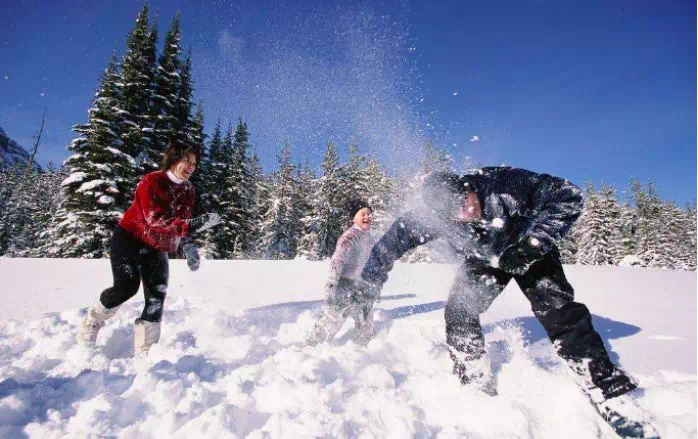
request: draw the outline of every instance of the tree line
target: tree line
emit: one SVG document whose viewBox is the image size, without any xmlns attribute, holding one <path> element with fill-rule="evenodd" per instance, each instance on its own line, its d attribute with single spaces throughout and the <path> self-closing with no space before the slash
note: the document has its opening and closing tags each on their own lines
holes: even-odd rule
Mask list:
<svg viewBox="0 0 698 439">
<path fill-rule="evenodd" d="M 293 161 L 291 144 L 281 148 L 276 169 L 266 175 L 250 145 L 248 125 L 242 117 L 225 125 L 218 119 L 210 137 L 204 135 L 204 110 L 201 102 L 193 109 L 194 86 L 191 75 L 192 53 L 182 48 L 179 13 L 174 18 L 158 57 L 158 29 L 149 23 L 148 6 L 143 6 L 127 39 L 126 51 L 120 59 L 113 53 L 102 75 L 85 123 L 72 127 L 78 135 L 67 148 L 73 153 L 58 170 L 51 166 L 41 171 L 20 166 L 0 170 L 0 254 L 9 257 L 60 257 L 101 258 L 109 256 L 111 233 L 132 199 L 140 177 L 157 168 L 168 140 L 173 138 L 191 145 L 201 151 L 201 161 L 191 180 L 198 191 L 194 214 L 216 212 L 223 218 L 222 225 L 196 238 L 204 256 L 211 259 L 295 259 L 321 260 L 331 256 L 337 240 L 349 223 L 344 207 L 350 199 L 365 198 L 373 208 L 378 233 L 401 212 L 414 203 L 422 177 L 431 171 L 455 168 L 449 155 L 430 144 L 424 146 L 417 176 L 392 177 L 376 158 L 360 153 L 357 143 L 349 144 L 348 159 L 342 163 L 335 143 L 328 141 L 319 174 L 307 164 Z M 603 184 L 599 190 L 587 184 L 584 213 L 567 238 L 560 244 L 564 262 L 597 265 L 627 264 L 695 271 L 696 249 L 696 204 L 683 208 L 661 199 L 651 181 L 646 186 L 631 180 L 631 198 L 622 204 L 611 186 Z M 441 261 L 437 251 L 442 244 L 437 240 L 406 255 L 404 261 Z"/>
</svg>

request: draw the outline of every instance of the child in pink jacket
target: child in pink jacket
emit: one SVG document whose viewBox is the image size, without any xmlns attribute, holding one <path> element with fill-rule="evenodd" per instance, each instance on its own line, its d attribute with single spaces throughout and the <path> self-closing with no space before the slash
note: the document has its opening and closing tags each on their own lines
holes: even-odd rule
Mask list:
<svg viewBox="0 0 698 439">
<path fill-rule="evenodd" d="M 362 342 L 366 342 L 377 332 L 373 319 L 373 305 L 377 297 L 371 295 L 363 285 L 361 278 L 361 272 L 370 255 L 374 243 L 370 231 L 372 220 L 372 211 L 369 205 L 361 200 L 353 200 L 348 204 L 347 209 L 352 219 L 352 225 L 341 236 L 337 242 L 335 251 L 331 259 L 329 276 L 325 286 L 326 296 L 326 301 L 321 309 L 316 323 L 311 333 L 309 341 L 314 344 L 319 343 L 332 339 L 341 328 L 346 318 L 350 316 L 354 319 L 357 331 L 357 339 Z"/>
</svg>

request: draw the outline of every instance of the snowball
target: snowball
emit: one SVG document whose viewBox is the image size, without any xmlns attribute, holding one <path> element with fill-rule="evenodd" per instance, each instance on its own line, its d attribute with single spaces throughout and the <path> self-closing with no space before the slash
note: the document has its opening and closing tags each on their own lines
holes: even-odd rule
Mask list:
<svg viewBox="0 0 698 439">
<path fill-rule="evenodd" d="M 504 220 L 500 218 L 496 218 L 492 220 L 492 227 L 501 229 L 502 228 L 504 227 Z"/>
</svg>

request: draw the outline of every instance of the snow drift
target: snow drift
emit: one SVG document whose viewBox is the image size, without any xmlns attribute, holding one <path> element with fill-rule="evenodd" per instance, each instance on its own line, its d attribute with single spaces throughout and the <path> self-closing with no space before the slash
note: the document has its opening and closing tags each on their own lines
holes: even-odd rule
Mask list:
<svg viewBox="0 0 698 439">
<path fill-rule="evenodd" d="M 110 283 L 109 260 L 0 259 L 4 305 L 0 312 L 0 437 L 194 437 L 449 437 L 502 438 L 615 437 L 586 400 L 557 356 L 517 287 L 513 282 L 482 318 L 500 395 L 494 398 L 462 387 L 453 375 L 444 337 L 443 311 L 454 266 L 435 264 L 397 264 L 378 304 L 379 334 L 366 347 L 353 342 L 353 326 L 349 320 L 336 340 L 316 346 L 306 346 L 303 338 L 312 325 L 312 312 L 321 302 L 327 263 L 251 261 L 204 261 L 199 272 L 189 273 L 183 261 L 171 261 L 170 294 L 166 302 L 161 341 L 144 361 L 133 359 L 133 323 L 143 304 L 141 296 L 127 303 L 100 333 L 98 353 L 90 353 L 75 343 L 76 330 L 88 304 Z M 696 437 L 696 273 L 626 268 L 573 266 L 566 269 L 579 301 L 588 305 L 612 358 L 630 372 L 646 390 L 640 404 L 650 412 L 663 438 Z"/>
</svg>

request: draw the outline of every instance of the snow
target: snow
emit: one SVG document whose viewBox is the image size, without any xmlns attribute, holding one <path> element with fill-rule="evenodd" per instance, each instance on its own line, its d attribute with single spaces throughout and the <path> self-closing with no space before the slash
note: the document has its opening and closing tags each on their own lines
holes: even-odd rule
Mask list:
<svg viewBox="0 0 698 439">
<path fill-rule="evenodd" d="M 105 185 L 110 186 L 114 186 L 115 184 L 113 181 L 101 179 L 96 179 L 84 183 L 75 191 L 79 193 L 90 191 Z"/>
<path fill-rule="evenodd" d="M 624 267 L 642 266 L 642 262 L 640 258 L 636 255 L 627 255 L 623 257 L 619 263 L 619 266 Z"/>
<path fill-rule="evenodd" d="M 3 282 L 3 306 L 0 310 L 0 437 L 63 437 L 110 436 L 131 437 L 435 437 L 579 438 L 616 437 L 594 412 L 554 352 L 518 287 L 512 282 L 483 317 L 483 327 L 498 383 L 499 396 L 494 398 L 461 386 L 451 372 L 451 361 L 445 346 L 443 308 L 456 267 L 442 264 L 396 264 L 378 307 L 379 333 L 366 347 L 352 342 L 353 325 L 349 320 L 334 342 L 313 346 L 304 343 L 304 335 L 314 322 L 310 313 L 320 305 L 328 266 L 326 262 L 292 261 L 203 261 L 199 271 L 190 273 L 184 260 L 172 260 L 161 340 L 146 359 L 133 359 L 133 322 L 143 306 L 142 295 L 125 304 L 100 333 L 97 353 L 90 353 L 75 344 L 75 334 L 86 308 L 112 280 L 109 260 L 4 259 L 0 259 Z M 646 388 L 640 404 L 651 413 L 663 438 L 696 437 L 696 273 L 634 268 L 572 266 L 565 269 L 578 299 L 592 310 L 595 325 L 613 357 Z"/>
<path fill-rule="evenodd" d="M 61 186 L 66 186 L 75 183 L 83 181 L 88 175 L 87 173 L 83 172 L 74 172 L 64 180 L 61 184 Z"/>
<path fill-rule="evenodd" d="M 111 196 L 105 195 L 101 195 L 97 201 L 98 204 L 103 205 L 110 205 L 115 203 L 115 198 Z"/>
</svg>

